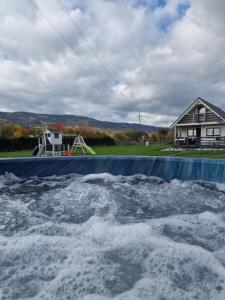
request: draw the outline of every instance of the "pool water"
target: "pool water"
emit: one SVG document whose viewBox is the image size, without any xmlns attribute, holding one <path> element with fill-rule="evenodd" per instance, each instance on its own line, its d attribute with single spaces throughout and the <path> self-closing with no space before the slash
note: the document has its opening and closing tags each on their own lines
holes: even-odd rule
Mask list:
<svg viewBox="0 0 225 300">
<path fill-rule="evenodd" d="M 35 177 L 20 179 L 11 174 L 0 176 L 0 299 L 90 299 L 94 300 L 113 299 L 121 300 L 130 299 L 157 299 L 161 300 L 190 299 L 225 299 L 225 185 L 200 181 L 191 181 L 183 182 L 178 180 L 166 181 L 159 178 L 140 175 L 127 177 L 105 174 L 81 176 L 74 175 L 40 178 Z"/>
</svg>

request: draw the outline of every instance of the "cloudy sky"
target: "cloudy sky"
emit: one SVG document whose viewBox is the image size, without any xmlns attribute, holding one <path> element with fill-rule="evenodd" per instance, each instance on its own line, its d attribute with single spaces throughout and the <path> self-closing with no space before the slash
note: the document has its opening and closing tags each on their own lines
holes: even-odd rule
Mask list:
<svg viewBox="0 0 225 300">
<path fill-rule="evenodd" d="M 225 0 L 76 0 L 0 0 L 0 111 L 26 111 L 42 113 L 72 114 L 89 116 L 103 120 L 137 122 L 139 110 L 142 116 L 142 123 L 156 125 L 168 125 L 196 98 L 200 96 L 225 109 Z M 67 15 L 59 4 L 63 2 Z"/>
</svg>

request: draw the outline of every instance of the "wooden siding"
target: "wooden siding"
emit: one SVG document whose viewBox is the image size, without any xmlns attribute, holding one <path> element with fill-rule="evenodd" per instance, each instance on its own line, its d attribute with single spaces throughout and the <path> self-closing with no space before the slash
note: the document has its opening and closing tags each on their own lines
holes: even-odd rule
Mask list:
<svg viewBox="0 0 225 300">
<path fill-rule="evenodd" d="M 209 112 L 206 114 L 206 118 L 207 122 L 216 122 L 220 123 L 222 122 L 222 118 L 221 118 L 214 113 L 213 112 Z"/>
<path fill-rule="evenodd" d="M 193 114 L 187 114 L 183 116 L 183 118 L 177 123 L 180 124 L 193 123 Z"/>
<path fill-rule="evenodd" d="M 179 120 L 178 124 L 186 124 L 197 123 L 212 122 L 219 123 L 223 123 L 223 119 L 218 116 L 213 112 L 211 111 L 209 111 L 205 114 L 188 114 L 184 115 L 180 121 Z"/>
</svg>

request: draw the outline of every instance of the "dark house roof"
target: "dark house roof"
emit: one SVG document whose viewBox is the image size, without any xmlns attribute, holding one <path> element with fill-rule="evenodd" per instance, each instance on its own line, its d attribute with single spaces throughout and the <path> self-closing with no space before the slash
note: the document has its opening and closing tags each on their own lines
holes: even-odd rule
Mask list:
<svg viewBox="0 0 225 300">
<path fill-rule="evenodd" d="M 220 108 L 203 99 L 201 98 L 197 98 L 199 99 L 204 103 L 215 112 L 223 118 L 225 119 L 225 111 L 224 111 Z"/>
<path fill-rule="evenodd" d="M 198 97 L 185 111 L 170 127 L 172 129 L 182 116 L 188 111 L 189 111 L 190 108 L 199 100 L 207 106 L 222 118 L 225 120 L 225 111 L 224 111 L 220 108 L 214 105 L 200 97 Z"/>
<path fill-rule="evenodd" d="M 40 137 L 44 136 L 43 135 L 46 130 L 50 131 L 52 133 L 56 133 L 63 134 L 63 132 L 59 130 L 53 129 L 45 128 L 41 134 L 38 136 Z"/>
<path fill-rule="evenodd" d="M 52 133 L 62 133 L 62 131 L 55 129 L 51 129 L 47 128 L 47 130 L 48 130 Z"/>
</svg>

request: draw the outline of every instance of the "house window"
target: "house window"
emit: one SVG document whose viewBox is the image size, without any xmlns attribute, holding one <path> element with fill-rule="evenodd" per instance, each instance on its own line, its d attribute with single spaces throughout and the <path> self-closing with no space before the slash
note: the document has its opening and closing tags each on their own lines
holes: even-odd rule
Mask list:
<svg viewBox="0 0 225 300">
<path fill-rule="evenodd" d="M 198 122 L 200 123 L 205 121 L 205 117 L 206 109 L 205 107 L 200 107 L 198 110 Z"/>
<path fill-rule="evenodd" d="M 220 128 L 214 128 L 214 135 L 216 136 L 220 136 Z"/>
<path fill-rule="evenodd" d="M 205 107 L 201 107 L 200 109 L 199 107 L 198 113 L 201 114 L 205 114 L 206 112 L 206 108 Z"/>
<path fill-rule="evenodd" d="M 209 136 L 220 136 L 220 128 L 207 128 L 206 135 Z"/>
<path fill-rule="evenodd" d="M 57 139 L 59 138 L 59 133 L 54 133 L 54 138 Z"/>
<path fill-rule="evenodd" d="M 188 129 L 187 133 L 188 137 L 195 137 L 196 135 L 196 129 Z"/>
</svg>

